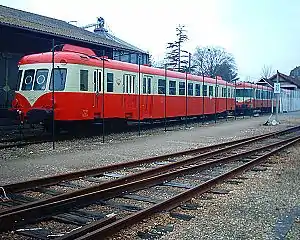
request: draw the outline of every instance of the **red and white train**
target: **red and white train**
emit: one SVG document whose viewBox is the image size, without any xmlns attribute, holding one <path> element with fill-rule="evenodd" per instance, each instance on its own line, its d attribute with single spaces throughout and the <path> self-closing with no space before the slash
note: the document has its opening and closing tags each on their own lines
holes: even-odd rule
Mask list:
<svg viewBox="0 0 300 240">
<path fill-rule="evenodd" d="M 236 114 L 251 114 L 256 111 L 265 112 L 270 112 L 272 111 L 272 107 L 275 107 L 276 103 L 276 102 L 273 97 L 273 89 L 274 88 L 265 86 L 244 82 L 240 82 L 236 84 Z"/>
<path fill-rule="evenodd" d="M 12 105 L 12 110 L 17 112 L 23 116 L 25 120 L 31 123 L 40 123 L 49 124 L 52 118 L 52 87 L 54 78 L 54 115 L 56 123 L 67 123 L 81 121 L 88 122 L 103 118 L 110 120 L 150 120 L 166 118 L 178 118 L 186 116 L 197 116 L 217 114 L 225 114 L 235 109 L 234 84 L 225 82 L 220 78 L 215 79 L 188 74 L 186 79 L 186 74 L 172 71 L 145 66 L 122 62 L 109 59 L 105 57 L 97 58 L 92 50 L 65 44 L 61 51 L 55 52 L 54 57 L 54 68 L 52 72 L 52 52 L 29 55 L 22 58 L 19 63 L 19 87 Z M 268 99 L 257 99 L 253 104 L 251 99 L 249 104 L 259 106 Z M 237 93 L 246 89 L 238 87 Z M 263 89 L 268 92 L 272 90 L 268 88 Z M 238 94 L 237 102 L 239 105 L 240 99 Z M 258 86 L 256 91 L 260 91 Z M 245 99 L 247 104 L 249 99 Z"/>
</svg>

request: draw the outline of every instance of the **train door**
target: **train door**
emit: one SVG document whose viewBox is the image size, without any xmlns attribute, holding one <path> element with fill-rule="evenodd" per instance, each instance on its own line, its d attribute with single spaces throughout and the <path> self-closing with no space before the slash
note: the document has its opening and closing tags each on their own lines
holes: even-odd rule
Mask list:
<svg viewBox="0 0 300 240">
<path fill-rule="evenodd" d="M 97 69 L 95 70 L 94 71 L 93 77 L 94 93 L 94 105 L 93 103 L 94 111 L 94 117 L 96 118 L 100 118 L 101 116 L 101 110 L 102 106 L 101 103 L 101 99 L 102 79 L 102 71 Z"/>
<path fill-rule="evenodd" d="M 153 80 L 152 76 L 143 76 L 143 89 L 142 94 L 143 92 L 142 106 L 143 117 L 146 118 L 151 118 L 152 116 L 153 97 L 153 93 L 152 84 Z"/>
<path fill-rule="evenodd" d="M 132 118 L 133 116 L 133 114 L 136 110 L 137 101 L 135 92 L 136 92 L 135 86 L 136 82 L 136 76 L 134 75 L 125 74 L 123 77 L 123 103 L 125 115 L 126 118 Z"/>
</svg>

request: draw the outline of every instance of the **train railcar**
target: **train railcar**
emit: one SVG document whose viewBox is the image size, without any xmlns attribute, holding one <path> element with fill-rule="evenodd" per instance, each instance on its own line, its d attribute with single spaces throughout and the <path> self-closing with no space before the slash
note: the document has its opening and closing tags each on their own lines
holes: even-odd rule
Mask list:
<svg viewBox="0 0 300 240">
<path fill-rule="evenodd" d="M 31 123 L 43 123 L 47 125 L 52 118 L 52 110 L 54 106 L 54 118 L 57 123 L 66 123 L 82 121 L 94 121 L 98 119 L 117 120 L 123 121 L 130 120 L 150 120 L 166 118 L 178 118 L 186 116 L 198 116 L 216 114 L 225 114 L 229 111 L 234 111 L 235 104 L 234 99 L 234 85 L 226 82 L 219 78 L 215 79 L 171 71 L 112 60 L 105 57 L 96 57 L 92 50 L 66 44 L 61 51 L 56 51 L 54 55 L 54 69 L 52 69 L 52 52 L 29 55 L 22 58 L 19 63 L 19 88 L 15 96 L 12 109 L 23 115 L 25 120 Z M 54 94 L 54 105 L 52 105 L 52 94 Z"/>
<path fill-rule="evenodd" d="M 276 105 L 275 101 L 273 98 L 273 88 L 255 84 L 245 82 L 241 82 L 236 84 L 236 113 L 239 114 L 253 114 L 253 112 L 271 112 L 272 110 L 272 105 L 275 109 Z"/>
</svg>

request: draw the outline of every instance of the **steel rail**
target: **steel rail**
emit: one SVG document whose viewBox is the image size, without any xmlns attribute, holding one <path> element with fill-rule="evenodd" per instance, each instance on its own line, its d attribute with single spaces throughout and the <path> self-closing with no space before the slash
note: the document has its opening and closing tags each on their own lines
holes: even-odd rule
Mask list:
<svg viewBox="0 0 300 240">
<path fill-rule="evenodd" d="M 179 194 L 174 197 L 159 203 L 155 204 L 154 206 L 150 207 L 112 223 L 78 238 L 75 239 L 80 240 L 96 240 L 103 239 L 113 234 L 122 229 L 130 226 L 139 222 L 143 219 L 147 218 L 153 215 L 158 212 L 170 210 L 189 200 L 196 195 L 204 193 L 211 189 L 214 186 L 228 179 L 240 174 L 245 171 L 260 163 L 266 158 L 279 151 L 299 141 L 300 137 L 293 140 L 287 141 L 287 143 L 261 156 L 230 171 L 229 171 L 191 189 Z"/>
<path fill-rule="evenodd" d="M 145 159 L 140 159 L 133 161 L 124 162 L 101 167 L 84 170 L 62 174 L 60 174 L 44 178 L 40 178 L 27 181 L 4 185 L 1 186 L 9 193 L 16 193 L 22 191 L 30 190 L 34 188 L 43 187 L 56 184 L 63 181 L 76 179 L 81 178 L 87 176 L 95 176 L 105 172 L 120 169 L 126 167 L 132 167 L 137 166 L 142 164 L 146 164 L 158 161 L 162 161 L 173 157 L 177 157 L 188 154 L 193 154 L 218 148 L 243 142 L 260 137 L 265 136 L 269 136 L 286 133 L 286 132 L 295 130 L 300 128 L 300 126 L 290 128 L 283 131 L 278 131 L 261 135 L 251 137 L 218 144 L 184 151 L 158 156 L 152 157 Z"/>
<path fill-rule="evenodd" d="M 242 146 L 246 144 L 265 139 L 277 134 L 274 133 L 258 136 L 252 137 L 248 140 L 231 145 L 227 147 L 221 148 L 214 151 L 209 152 L 201 154 L 197 156 L 178 161 L 154 168 L 149 169 L 132 174 L 113 180 L 109 181 L 90 187 L 73 191 L 74 192 L 65 193 L 47 198 L 38 200 L 9 208 L 4 210 L 0 211 L 0 214 L 6 214 L 17 211 L 30 208 L 37 206 L 70 198 L 90 193 L 108 188 L 139 180 L 147 177 L 151 177 L 164 172 L 190 164 L 192 164 L 200 160 L 205 157 L 210 157 L 216 154 L 220 154 L 232 149 Z M 193 152 L 197 151 L 197 149 L 185 151 L 184 153 L 189 152 Z M 159 156 L 151 159 L 160 159 Z M 169 154 L 162 157 L 169 156 L 175 154 Z M 148 161 L 149 159 L 144 159 Z M 278 134 L 283 133 L 279 132 Z"/>
<path fill-rule="evenodd" d="M 77 208 L 85 206 L 100 199 L 103 200 L 119 196 L 130 191 L 135 191 L 163 183 L 163 182 L 193 171 L 206 169 L 210 167 L 231 161 L 237 158 L 244 157 L 256 152 L 287 143 L 291 141 L 298 141 L 300 137 L 296 136 L 291 138 L 267 145 L 251 151 L 247 151 L 223 158 L 193 166 L 152 177 L 128 183 L 86 194 L 70 198 L 33 207 L 8 213 L 9 214 L 0 215 L 0 228 L 2 231 L 9 230 L 14 227 L 38 221 L 38 220 L 48 218 L 52 215 L 67 211 L 76 206 Z"/>
</svg>

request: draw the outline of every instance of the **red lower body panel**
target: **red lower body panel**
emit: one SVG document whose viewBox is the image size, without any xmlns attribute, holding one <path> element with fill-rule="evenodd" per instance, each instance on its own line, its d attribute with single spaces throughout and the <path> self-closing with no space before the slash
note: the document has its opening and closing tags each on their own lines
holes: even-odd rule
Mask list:
<svg viewBox="0 0 300 240">
<path fill-rule="evenodd" d="M 186 101 L 185 96 L 174 96 L 154 95 L 147 95 L 119 94 L 113 94 L 107 93 L 103 94 L 85 93 L 59 92 L 55 92 L 55 120 L 62 121 L 73 121 L 92 120 L 103 117 L 103 108 L 104 110 L 104 118 L 114 118 L 138 120 L 140 115 L 140 119 L 155 119 L 164 118 L 165 114 L 169 118 L 179 117 L 187 115 L 194 116 L 205 114 L 205 115 L 226 112 L 226 110 L 233 111 L 235 106 L 234 99 L 218 98 L 213 98 L 205 97 L 203 102 L 203 97 L 188 97 Z M 19 106 L 15 106 L 15 109 L 21 110 L 25 113 L 31 109 L 52 109 L 52 93 L 46 93 L 37 99 L 32 106 L 21 93 L 16 93 L 16 99 L 18 99 Z"/>
</svg>

